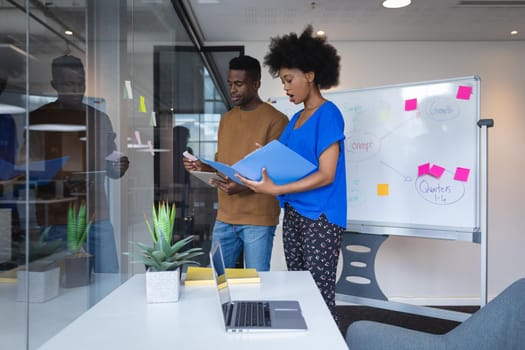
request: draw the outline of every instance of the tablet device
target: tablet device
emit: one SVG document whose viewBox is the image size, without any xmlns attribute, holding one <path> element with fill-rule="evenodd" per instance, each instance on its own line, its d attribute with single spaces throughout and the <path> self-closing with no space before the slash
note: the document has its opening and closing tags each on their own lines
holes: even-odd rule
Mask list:
<svg viewBox="0 0 525 350">
<path fill-rule="evenodd" d="M 210 178 L 211 179 L 215 179 L 224 181 L 221 177 L 214 172 L 191 171 L 190 171 L 190 174 L 196 177 L 210 186 L 214 187 L 216 187 L 209 183 Z"/>
</svg>

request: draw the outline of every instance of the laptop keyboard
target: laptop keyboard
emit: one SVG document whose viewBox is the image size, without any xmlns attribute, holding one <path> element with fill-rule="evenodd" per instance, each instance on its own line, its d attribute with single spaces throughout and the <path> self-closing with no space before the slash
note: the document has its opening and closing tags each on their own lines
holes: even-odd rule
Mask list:
<svg viewBox="0 0 525 350">
<path fill-rule="evenodd" d="M 241 302 L 237 302 L 236 316 L 235 321 L 235 327 L 267 327 L 271 326 L 269 307 L 269 304 L 266 302 L 254 302 L 245 301 Z"/>
</svg>

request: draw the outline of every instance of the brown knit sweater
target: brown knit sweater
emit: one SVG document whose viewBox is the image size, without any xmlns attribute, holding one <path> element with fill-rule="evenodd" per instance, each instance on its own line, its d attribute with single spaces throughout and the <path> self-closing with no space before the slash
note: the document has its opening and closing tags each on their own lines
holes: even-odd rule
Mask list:
<svg viewBox="0 0 525 350">
<path fill-rule="evenodd" d="M 218 148 L 216 156 L 216 160 L 225 164 L 232 165 L 257 148 L 256 143 L 264 145 L 280 136 L 288 122 L 288 118 L 272 106 L 265 102 L 252 111 L 243 111 L 238 106 L 223 115 L 220 122 L 218 134 Z M 273 226 L 278 224 L 280 210 L 278 202 L 273 196 L 246 191 L 232 195 L 228 195 L 218 190 L 218 206 L 217 219 L 226 223 L 233 224 Z"/>
</svg>

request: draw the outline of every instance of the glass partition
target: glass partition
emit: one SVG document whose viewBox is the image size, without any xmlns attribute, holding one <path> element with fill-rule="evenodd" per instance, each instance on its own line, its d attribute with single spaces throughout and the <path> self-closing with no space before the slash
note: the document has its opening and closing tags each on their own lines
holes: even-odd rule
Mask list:
<svg viewBox="0 0 525 350">
<path fill-rule="evenodd" d="M 215 83 L 220 80 L 210 74 L 209 64 L 195 46 L 169 0 L 101 1 L 65 1 L 10 0 L 2 2 L 0 12 L 0 197 L 0 341 L 6 349 L 36 349 L 134 274 L 144 272 L 144 265 L 134 262 L 126 253 L 135 250 L 134 242 L 152 243 L 143 216 L 150 215 L 152 206 L 164 201 L 177 206 L 176 237 L 194 236 L 194 246 L 208 247 L 217 204 L 216 190 L 181 170 L 181 152 L 186 149 L 202 157 L 213 158 L 216 148 L 216 135 L 220 116 L 229 106 Z"/>
</svg>

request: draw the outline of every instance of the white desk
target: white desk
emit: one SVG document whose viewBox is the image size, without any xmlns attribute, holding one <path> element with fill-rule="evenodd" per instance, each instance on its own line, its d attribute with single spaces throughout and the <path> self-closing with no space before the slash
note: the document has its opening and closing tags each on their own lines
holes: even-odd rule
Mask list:
<svg viewBox="0 0 525 350">
<path fill-rule="evenodd" d="M 145 278 L 143 274 L 135 275 L 129 280 L 43 345 L 40 349 L 47 350 L 76 349 L 74 350 L 131 349 L 229 349 L 257 350 L 298 349 L 348 349 L 346 344 L 339 330 L 323 300 L 309 272 L 294 272 L 281 271 L 261 273 L 261 284 L 231 285 L 233 299 L 296 299 L 300 302 L 308 328 L 306 332 L 239 334 L 226 333 L 220 313 L 221 311 L 214 286 L 204 286 L 182 287 L 178 303 L 147 304 L 145 293 Z"/>
<path fill-rule="evenodd" d="M 93 305 L 103 298 L 120 285 L 126 276 L 118 274 L 94 274 L 94 282 L 88 286 L 72 288 L 61 288 L 59 296 L 55 298 L 42 303 L 29 303 L 16 301 L 16 283 L 0 283 L 0 350 L 36 349 L 59 332 L 76 319 L 82 315 Z"/>
</svg>

